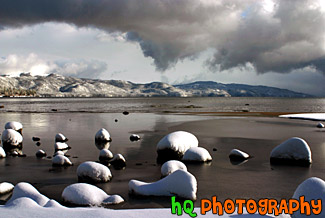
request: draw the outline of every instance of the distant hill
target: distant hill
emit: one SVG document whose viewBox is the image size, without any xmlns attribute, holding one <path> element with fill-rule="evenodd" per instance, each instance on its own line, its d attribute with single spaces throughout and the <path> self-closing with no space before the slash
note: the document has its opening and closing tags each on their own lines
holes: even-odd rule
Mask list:
<svg viewBox="0 0 325 218">
<path fill-rule="evenodd" d="M 45 97 L 151 97 L 158 96 L 181 97 L 208 96 L 212 96 L 229 97 L 233 96 L 240 97 L 313 97 L 306 94 L 294 92 L 289 90 L 263 86 L 254 86 L 239 84 L 225 84 L 214 82 L 196 82 L 187 84 L 175 85 L 170 85 L 165 83 L 157 82 L 142 84 L 138 84 L 126 81 L 116 80 L 107 80 L 85 79 L 64 76 L 56 74 L 51 74 L 47 76 L 32 76 L 27 73 L 23 73 L 18 77 L 0 76 L 0 89 L 5 90 L 12 89 L 32 91 L 34 96 Z"/>
</svg>

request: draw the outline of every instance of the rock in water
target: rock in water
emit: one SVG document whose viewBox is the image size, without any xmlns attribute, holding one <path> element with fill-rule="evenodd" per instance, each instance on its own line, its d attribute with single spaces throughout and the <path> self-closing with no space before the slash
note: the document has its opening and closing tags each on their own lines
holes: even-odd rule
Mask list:
<svg viewBox="0 0 325 218">
<path fill-rule="evenodd" d="M 237 160 L 240 161 L 248 159 L 250 156 L 246 153 L 238 149 L 232 149 L 229 155 L 229 158 L 233 160 Z"/>
<path fill-rule="evenodd" d="M 77 169 L 77 174 L 79 182 L 88 182 L 92 183 L 109 182 L 112 177 L 112 175 L 108 167 L 105 166 L 99 163 L 94 162 L 90 161 L 87 161 L 83 163 L 79 165 L 79 166 Z"/>
<path fill-rule="evenodd" d="M 322 123 L 318 123 L 317 126 L 317 128 L 325 128 L 325 125 Z"/>
<path fill-rule="evenodd" d="M 173 196 L 175 195 L 179 197 L 192 200 L 196 200 L 197 184 L 196 178 L 188 172 L 182 170 L 178 170 L 173 173 L 162 179 L 156 182 L 150 183 L 143 182 L 135 180 L 131 180 L 129 183 L 129 193 L 131 194 L 147 196 Z"/>
<path fill-rule="evenodd" d="M 125 168 L 126 166 L 126 161 L 124 157 L 122 156 L 124 155 L 118 154 L 117 153 L 109 163 L 111 163 L 115 169 L 119 170 Z"/>
<path fill-rule="evenodd" d="M 114 156 L 113 156 L 112 152 L 107 149 L 102 149 L 100 152 L 99 156 L 99 160 L 102 161 L 108 161 L 112 160 Z"/>
<path fill-rule="evenodd" d="M 20 133 L 21 135 L 22 133 L 23 126 L 20 122 L 12 121 L 11 122 L 7 122 L 5 125 L 5 129 L 12 129 Z"/>
<path fill-rule="evenodd" d="M 195 162 L 207 162 L 212 160 L 212 158 L 208 151 L 205 148 L 201 147 L 191 147 L 185 152 L 183 157 L 182 160 L 182 161 Z"/>
<path fill-rule="evenodd" d="M 139 135 L 133 134 L 130 136 L 130 141 L 133 141 L 131 142 L 135 141 L 139 141 L 141 138 Z"/>
<path fill-rule="evenodd" d="M 272 164 L 285 164 L 294 165 L 309 166 L 312 162 L 311 151 L 309 146 L 306 141 L 302 139 L 297 137 L 294 137 L 287 140 L 279 145 L 273 149 L 270 156 L 270 160 Z"/>
<path fill-rule="evenodd" d="M 100 142 L 110 142 L 112 141 L 111 137 L 109 133 L 106 129 L 102 128 L 96 133 L 95 137 L 95 141 Z"/>
<path fill-rule="evenodd" d="M 56 155 L 52 160 L 52 165 L 55 166 L 69 166 L 73 165 L 71 161 L 69 160 L 70 159 L 62 155 Z"/>
<path fill-rule="evenodd" d="M 165 161 L 174 159 L 179 160 L 183 157 L 185 151 L 192 147 L 198 147 L 198 141 L 196 137 L 192 134 L 188 132 L 182 131 L 177 131 L 169 134 L 164 137 L 158 142 L 157 147 L 158 158 L 158 162 L 165 162 Z"/>
<path fill-rule="evenodd" d="M 62 134 L 63 133 L 59 133 L 57 134 L 56 134 L 55 138 L 55 142 L 67 142 L 68 140 L 69 139 Z"/>
<path fill-rule="evenodd" d="M 40 158 L 45 157 L 47 156 L 46 152 L 42 150 L 38 150 L 36 153 L 36 157 Z"/>
<path fill-rule="evenodd" d="M 118 195 L 108 195 L 101 189 L 93 185 L 88 184 L 84 183 L 77 183 L 75 184 L 69 185 L 69 186 L 65 188 L 62 194 L 62 197 L 64 201 L 69 203 L 72 204 L 80 206 L 97 206 L 114 204 L 118 204 L 124 202 L 124 199 Z"/>
<path fill-rule="evenodd" d="M 176 171 L 176 170 L 180 170 L 187 171 L 187 168 L 185 164 L 179 161 L 175 160 L 171 160 L 166 162 L 162 165 L 161 169 L 161 173 L 163 177 L 167 176 L 172 173 Z"/>
<path fill-rule="evenodd" d="M 325 183 L 322 179 L 314 177 L 311 177 L 306 180 L 299 185 L 294 193 L 293 197 L 291 198 L 296 199 L 299 201 L 300 196 L 304 196 L 306 201 L 310 202 L 311 200 L 315 200 L 320 199 L 322 202 L 322 212 L 318 215 L 316 215 L 311 212 L 311 215 L 307 216 L 306 214 L 301 214 L 299 210 L 292 215 L 293 218 L 312 218 L 325 217 L 325 210 L 324 212 L 325 204 Z"/>
</svg>

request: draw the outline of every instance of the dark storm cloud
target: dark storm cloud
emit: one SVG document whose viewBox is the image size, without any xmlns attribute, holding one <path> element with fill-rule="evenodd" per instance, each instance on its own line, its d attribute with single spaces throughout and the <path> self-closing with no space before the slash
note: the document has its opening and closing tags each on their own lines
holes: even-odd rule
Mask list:
<svg viewBox="0 0 325 218">
<path fill-rule="evenodd" d="M 0 7 L 0 26 L 17 27 L 46 22 L 65 22 L 81 27 L 93 27 L 103 29 L 109 32 L 115 32 L 126 33 L 127 40 L 139 43 L 144 55 L 153 59 L 157 69 L 163 71 L 174 65 L 178 61 L 187 58 L 191 58 L 208 49 L 215 49 L 215 54 L 207 62 L 211 68 L 216 68 L 221 70 L 244 66 L 248 63 L 253 64 L 258 72 L 266 72 L 270 71 L 283 72 L 312 65 L 320 71 L 325 72 L 325 47 L 324 43 L 325 29 L 325 15 L 320 1 L 312 0 L 288 0 L 284 1 L 256 0 L 225 0 L 221 1 L 207 0 L 23 0 L 3 0 Z"/>
</svg>

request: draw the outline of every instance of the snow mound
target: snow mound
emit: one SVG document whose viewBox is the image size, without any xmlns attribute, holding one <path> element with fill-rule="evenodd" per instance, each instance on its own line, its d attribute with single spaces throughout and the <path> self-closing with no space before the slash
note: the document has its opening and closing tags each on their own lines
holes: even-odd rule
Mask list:
<svg viewBox="0 0 325 218">
<path fill-rule="evenodd" d="M 177 131 L 169 134 L 165 136 L 158 142 L 157 147 L 158 159 L 164 160 L 177 159 L 181 159 L 185 152 L 187 150 L 192 147 L 198 147 L 198 139 L 192 134 L 188 132 L 182 131 Z"/>
<path fill-rule="evenodd" d="M 249 158 L 250 157 L 249 154 L 246 153 L 238 149 L 232 149 L 229 155 L 229 158 L 233 159 L 244 160 Z"/>
<path fill-rule="evenodd" d="M 322 208 L 324 208 L 325 204 L 325 183 L 322 179 L 315 177 L 311 177 L 306 180 L 299 185 L 294 193 L 293 198 L 299 200 L 300 195 L 301 196 L 305 196 L 305 201 L 311 202 L 309 201 L 313 200 L 322 199 Z M 322 212 L 318 215 L 311 213 L 311 215 L 307 216 L 305 214 L 301 214 L 298 211 L 292 215 L 293 218 L 300 218 L 307 217 L 311 218 L 318 217 L 323 217 L 325 216 L 325 212 L 323 209 Z"/>
<path fill-rule="evenodd" d="M 10 183 L 6 182 L 2 182 L 1 184 L 0 182 L 0 195 L 2 195 L 10 192 L 14 189 L 14 185 Z"/>
<path fill-rule="evenodd" d="M 46 156 L 47 155 L 45 151 L 43 150 L 38 150 L 35 155 L 37 156 L 35 157 L 41 158 Z"/>
<path fill-rule="evenodd" d="M 287 140 L 276 147 L 272 150 L 270 157 L 271 163 L 291 164 L 300 165 L 308 165 L 312 163 L 311 151 L 309 146 L 306 141 L 302 139 L 297 137 L 294 137 Z"/>
<path fill-rule="evenodd" d="M 4 147 L 0 147 L 0 158 L 5 158 L 6 156 L 6 154 L 3 148 Z"/>
<path fill-rule="evenodd" d="M 12 129 L 16 131 L 22 130 L 23 129 L 23 125 L 19 122 L 13 121 L 9 122 L 8 121 L 5 125 L 5 129 Z"/>
<path fill-rule="evenodd" d="M 5 129 L 2 133 L 2 141 L 4 144 L 8 144 L 12 146 L 18 146 L 21 142 L 22 144 L 23 139 L 22 135 L 18 132 L 12 129 Z"/>
<path fill-rule="evenodd" d="M 180 170 L 187 171 L 187 168 L 185 164 L 179 161 L 175 160 L 171 160 L 166 162 L 162 165 L 161 169 L 161 173 L 163 177 L 167 176 L 172 173 L 176 171 L 176 170 Z"/>
<path fill-rule="evenodd" d="M 52 160 L 52 165 L 55 166 L 69 166 L 73 165 L 71 161 L 66 156 L 60 155 L 56 155 Z"/>
<path fill-rule="evenodd" d="M 318 123 L 317 126 L 317 128 L 325 128 L 325 125 L 322 123 Z"/>
<path fill-rule="evenodd" d="M 200 162 L 204 162 L 211 161 L 212 159 L 211 155 L 209 153 L 205 148 L 201 147 L 190 147 L 184 154 L 184 155 L 182 159 L 183 161 Z"/>
<path fill-rule="evenodd" d="M 106 129 L 102 128 L 96 133 L 95 137 L 95 141 L 105 142 L 109 142 L 113 141 L 111 139 L 111 137 L 109 133 Z"/>
<path fill-rule="evenodd" d="M 38 205 L 43 206 L 49 201 L 49 198 L 39 193 L 31 184 L 23 182 L 19 182 L 14 188 L 12 196 L 6 204 L 6 205 L 10 205 L 11 203 L 17 199 L 25 197 L 30 199 L 37 203 Z"/>
<path fill-rule="evenodd" d="M 56 209 L 62 208 L 66 208 L 60 204 L 56 201 L 51 199 L 52 200 L 50 200 L 43 206 L 46 208 L 58 208 Z"/>
<path fill-rule="evenodd" d="M 130 137 L 130 141 L 132 141 L 132 142 L 134 141 L 138 141 L 142 138 L 140 136 L 136 134 L 132 134 Z"/>
<path fill-rule="evenodd" d="M 282 118 L 299 119 L 311 120 L 320 121 L 325 121 L 325 113 L 303 113 L 301 114 L 296 114 L 282 115 L 278 116 Z"/>
<path fill-rule="evenodd" d="M 79 181 L 84 182 L 82 181 L 97 182 L 107 182 L 111 180 L 112 175 L 108 167 L 105 166 L 99 163 L 94 162 L 90 161 L 86 161 L 78 166 L 77 170 L 77 174 Z"/>
<path fill-rule="evenodd" d="M 63 135 L 62 133 L 59 133 L 55 135 L 55 142 L 64 142 L 68 141 L 68 138 Z"/>
<path fill-rule="evenodd" d="M 112 152 L 107 149 L 102 149 L 99 154 L 99 160 L 102 161 L 107 161 L 111 160 L 114 156 L 113 156 Z"/>
<path fill-rule="evenodd" d="M 118 204 L 124 202 L 124 199 L 118 195 L 108 195 L 101 189 L 93 185 L 88 184 L 84 183 L 78 183 L 70 185 L 69 186 L 65 188 L 62 194 L 62 197 L 64 201 L 75 205 L 86 206 L 96 206 L 114 204 Z"/>
<path fill-rule="evenodd" d="M 57 152 L 57 150 L 66 150 L 71 148 L 68 146 L 69 145 L 63 142 L 57 142 L 54 144 L 54 148 Z"/>
<path fill-rule="evenodd" d="M 192 200 L 196 200 L 197 184 L 196 178 L 188 172 L 182 170 L 178 170 L 173 173 L 162 179 L 156 182 L 150 183 L 143 182 L 136 180 L 131 180 L 129 183 L 129 191 L 131 194 L 149 196 L 171 196 L 175 195 L 179 197 Z"/>
</svg>

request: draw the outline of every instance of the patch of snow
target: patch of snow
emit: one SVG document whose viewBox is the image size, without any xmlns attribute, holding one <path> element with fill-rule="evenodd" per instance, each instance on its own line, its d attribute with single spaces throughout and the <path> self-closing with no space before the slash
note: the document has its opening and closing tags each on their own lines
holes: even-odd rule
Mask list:
<svg viewBox="0 0 325 218">
<path fill-rule="evenodd" d="M 68 141 L 68 137 L 67 139 L 62 133 L 59 133 L 55 135 L 55 142 L 64 142 Z"/>
<path fill-rule="evenodd" d="M 5 129 L 2 133 L 2 141 L 3 143 L 7 143 L 11 145 L 12 146 L 18 146 L 23 140 L 23 139 L 22 135 L 18 132 L 12 129 Z"/>
<path fill-rule="evenodd" d="M 6 182 L 2 182 L 1 184 L 0 182 L 0 195 L 2 195 L 10 192 L 14 189 L 14 185 L 10 183 Z"/>
<path fill-rule="evenodd" d="M 161 173 L 163 177 L 167 176 L 172 173 L 176 171 L 176 170 L 180 170 L 187 171 L 187 168 L 185 164 L 179 161 L 175 160 L 171 160 L 166 162 L 162 165 L 161 169 Z"/>
<path fill-rule="evenodd" d="M 84 183 L 77 183 L 75 184 L 69 185 L 69 186 L 65 188 L 62 194 L 62 197 L 65 202 L 71 203 L 76 205 L 87 206 L 96 206 L 114 204 L 118 204 L 124 202 L 124 199 L 118 195 L 108 195 L 101 189 L 93 185 L 88 184 Z"/>
<path fill-rule="evenodd" d="M 52 165 L 55 166 L 69 166 L 73 165 L 71 161 L 70 161 L 68 157 L 61 155 L 55 155 L 57 156 L 53 157 L 52 161 Z"/>
<path fill-rule="evenodd" d="M 105 166 L 99 163 L 94 162 L 90 161 L 86 161 L 78 166 L 77 171 L 77 175 L 79 180 L 83 181 L 102 182 L 107 182 L 111 180 L 112 175 L 108 167 Z"/>
<path fill-rule="evenodd" d="M 230 158 L 241 159 L 248 159 L 250 156 L 246 153 L 238 149 L 232 149 L 229 155 Z"/>
<path fill-rule="evenodd" d="M 37 203 L 38 205 L 43 206 L 49 201 L 49 198 L 39 193 L 37 189 L 32 186 L 31 184 L 24 182 L 19 182 L 14 188 L 12 196 L 6 204 L 6 205 L 10 205 L 14 200 L 25 197 L 30 199 Z"/>
<path fill-rule="evenodd" d="M 312 163 L 311 151 L 309 146 L 306 141 L 302 139 L 297 137 L 294 137 L 287 140 L 279 145 L 273 149 L 270 156 L 272 162 L 272 159 L 276 159 L 285 160 L 300 161 L 310 163 Z"/>
<path fill-rule="evenodd" d="M 299 185 L 294 193 L 294 194 L 292 198 L 299 200 L 299 196 L 304 196 L 306 201 L 310 202 L 312 200 L 322 199 L 322 208 L 324 208 L 325 206 L 325 183 L 322 179 L 315 177 L 311 177 L 306 180 Z M 322 212 L 318 215 L 311 213 L 311 215 L 307 216 L 297 211 L 293 216 L 295 218 L 299 218 L 308 217 L 310 218 L 323 217 L 325 216 L 325 212 L 323 209 Z"/>
<path fill-rule="evenodd" d="M 111 137 L 109 133 L 106 129 L 102 128 L 96 133 L 95 137 L 95 141 L 111 142 L 109 141 L 111 141 Z"/>
<path fill-rule="evenodd" d="M 114 157 L 111 151 L 107 149 L 102 149 L 99 154 L 99 160 L 102 161 L 108 161 L 112 159 Z"/>
<path fill-rule="evenodd" d="M 192 200 L 196 200 L 197 184 L 196 178 L 188 172 L 182 170 L 178 170 L 164 178 L 156 182 L 150 183 L 143 182 L 136 180 L 131 180 L 129 183 L 129 192 L 132 194 L 148 196 L 171 196 L 175 195 L 179 197 Z"/>
<path fill-rule="evenodd" d="M 5 158 L 6 156 L 6 154 L 3 148 L 4 147 L 0 147 L 0 158 Z"/>
<path fill-rule="evenodd" d="M 299 114 L 295 114 L 281 115 L 279 117 L 283 118 L 300 119 L 310 120 L 321 121 L 325 121 L 325 113 L 303 113 Z"/>
<path fill-rule="evenodd" d="M 71 148 L 68 146 L 69 145 L 63 142 L 56 142 L 54 145 L 54 149 L 57 150 L 65 150 Z"/>
<path fill-rule="evenodd" d="M 5 129 L 12 129 L 16 131 L 23 129 L 23 126 L 20 122 L 12 121 L 11 122 L 7 122 L 5 125 Z"/>
<path fill-rule="evenodd" d="M 177 131 L 169 134 L 165 136 L 158 142 L 157 147 L 157 151 L 166 149 L 170 149 L 179 153 L 184 154 L 186 150 L 187 150 L 192 147 L 198 147 L 198 139 L 192 134 L 188 132 L 182 131 Z"/>
<path fill-rule="evenodd" d="M 201 147 L 191 147 L 185 152 L 183 157 L 182 160 L 185 161 L 202 162 L 211 161 L 212 159 L 211 155 L 209 153 L 205 148 Z"/>
</svg>

